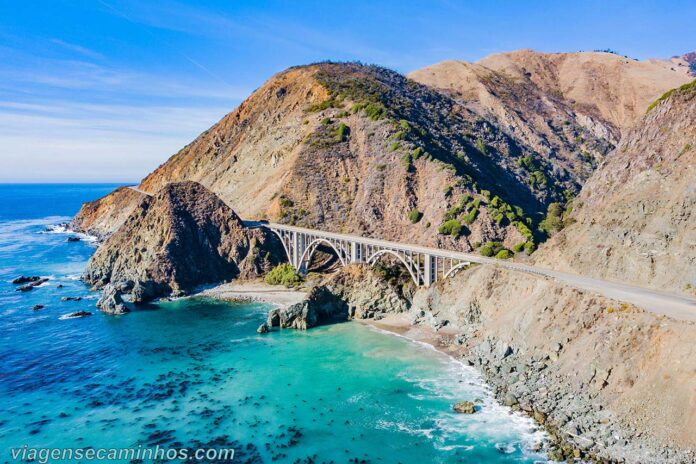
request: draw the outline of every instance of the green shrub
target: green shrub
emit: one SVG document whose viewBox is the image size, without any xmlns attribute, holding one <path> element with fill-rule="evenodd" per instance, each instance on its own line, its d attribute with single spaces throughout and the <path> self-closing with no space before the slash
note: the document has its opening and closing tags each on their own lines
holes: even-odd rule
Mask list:
<svg viewBox="0 0 696 464">
<path fill-rule="evenodd" d="M 533 241 L 529 241 L 525 243 L 524 248 L 525 252 L 527 255 L 531 255 L 536 249 L 536 246 L 534 242 Z"/>
<path fill-rule="evenodd" d="M 495 256 L 496 259 L 509 259 L 513 257 L 513 253 L 510 250 L 504 249 L 498 252 Z"/>
<path fill-rule="evenodd" d="M 474 222 L 477 216 L 478 212 L 478 208 L 475 207 L 464 216 L 463 220 L 466 224 L 470 225 Z"/>
<path fill-rule="evenodd" d="M 390 147 L 390 148 L 391 151 L 395 151 L 399 149 L 401 146 L 399 142 L 393 142 Z"/>
<path fill-rule="evenodd" d="M 414 224 L 420 221 L 422 217 L 422 213 L 416 208 L 413 208 L 409 213 L 409 220 Z"/>
<path fill-rule="evenodd" d="M 522 252 L 524 248 L 526 242 L 520 242 L 513 245 L 512 250 L 513 252 L 518 253 Z"/>
<path fill-rule="evenodd" d="M 461 234 L 462 227 L 460 222 L 455 219 L 450 219 L 445 222 L 439 227 L 438 232 L 443 235 L 450 235 L 456 238 Z"/>
<path fill-rule="evenodd" d="M 290 263 L 282 263 L 277 266 L 266 275 L 264 279 L 265 283 L 272 285 L 282 285 L 288 287 L 294 286 L 298 284 L 302 281 L 302 277 L 297 272 L 295 268 Z"/>
<path fill-rule="evenodd" d="M 289 208 L 293 206 L 294 206 L 294 202 L 289 198 L 282 196 L 280 202 L 280 206 L 284 208 Z"/>
<path fill-rule="evenodd" d="M 539 229 L 546 233 L 549 236 L 556 232 L 562 230 L 564 226 L 562 218 L 563 212 L 563 208 L 561 204 L 554 202 L 549 205 L 546 217 L 539 224 Z"/>
<path fill-rule="evenodd" d="M 406 153 L 402 158 L 402 163 L 406 171 L 410 172 L 411 171 L 413 167 L 412 162 L 412 158 L 410 154 Z"/>
<path fill-rule="evenodd" d="M 489 241 L 482 245 L 480 251 L 481 255 L 489 257 L 495 256 L 502 250 L 504 250 L 504 245 L 500 242 L 491 242 Z"/>
<path fill-rule="evenodd" d="M 323 125 L 327 125 L 331 124 L 332 120 L 328 117 L 326 117 L 322 119 L 320 123 Z"/>
<path fill-rule="evenodd" d="M 382 104 L 378 103 L 369 103 L 364 109 L 367 116 L 372 120 L 378 120 L 382 118 L 386 113 L 386 109 Z"/>
<path fill-rule="evenodd" d="M 347 136 L 350 130 L 348 126 L 342 122 L 340 122 L 335 132 L 335 138 L 337 142 L 344 142 L 347 138 Z"/>
<path fill-rule="evenodd" d="M 385 170 L 387 166 L 386 164 L 378 164 L 377 166 L 376 164 L 376 169 L 381 172 Z"/>
<path fill-rule="evenodd" d="M 453 188 L 451 185 L 447 185 L 443 190 L 445 197 L 449 197 L 451 195 Z"/>
<path fill-rule="evenodd" d="M 413 152 L 413 159 L 416 160 L 424 154 L 424 152 L 423 148 L 419 147 L 417 147 Z"/>
<path fill-rule="evenodd" d="M 485 155 L 489 152 L 486 145 L 482 139 L 478 138 L 476 141 L 476 147 L 478 151 Z"/>
</svg>

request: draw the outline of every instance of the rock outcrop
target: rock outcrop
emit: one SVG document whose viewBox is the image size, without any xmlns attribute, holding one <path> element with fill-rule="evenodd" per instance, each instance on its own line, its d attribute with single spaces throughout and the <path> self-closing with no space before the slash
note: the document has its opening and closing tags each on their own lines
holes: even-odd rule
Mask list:
<svg viewBox="0 0 696 464">
<path fill-rule="evenodd" d="M 239 218 L 223 201 L 196 182 L 181 182 L 167 185 L 154 196 L 144 198 L 119 229 L 104 242 L 90 259 L 83 276 L 84 280 L 98 288 L 111 284 L 103 304 L 107 307 L 119 308 L 114 291 L 129 293 L 134 303 L 144 302 L 161 296 L 186 294 L 200 284 L 215 283 L 238 277 L 255 277 L 267 271 L 282 259 L 282 244 L 266 229 L 247 229 Z"/>
<path fill-rule="evenodd" d="M 113 284 L 108 284 L 103 287 L 102 294 L 96 305 L 104 313 L 115 315 L 125 314 L 129 311 L 123 301 L 121 293 Z"/>
<path fill-rule="evenodd" d="M 274 308 L 269 312 L 266 324 L 269 327 L 275 327 L 305 330 L 309 328 L 324 324 L 346 321 L 349 317 L 347 304 L 334 294 L 325 286 L 320 285 L 313 288 L 309 293 L 305 301 L 283 308 Z"/>
</svg>

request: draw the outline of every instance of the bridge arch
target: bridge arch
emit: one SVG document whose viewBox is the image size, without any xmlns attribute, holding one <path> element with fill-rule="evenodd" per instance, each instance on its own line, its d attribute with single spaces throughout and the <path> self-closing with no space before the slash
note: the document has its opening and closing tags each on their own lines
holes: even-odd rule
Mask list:
<svg viewBox="0 0 696 464">
<path fill-rule="evenodd" d="M 333 249 L 337 256 L 342 266 L 347 266 L 347 259 L 348 255 L 345 250 L 337 248 L 336 245 L 329 240 L 322 238 L 316 238 L 306 247 L 300 258 L 298 262 L 298 270 L 304 267 L 305 260 L 309 264 L 311 261 L 311 259 L 320 244 L 327 244 Z"/>
<path fill-rule="evenodd" d="M 455 274 L 459 271 L 471 265 L 471 262 L 460 262 L 460 263 L 450 268 L 443 276 L 443 280 Z"/>
<path fill-rule="evenodd" d="M 289 263 L 294 265 L 292 255 L 289 250 L 285 239 L 281 233 L 280 233 L 276 230 L 272 228 L 267 228 L 272 232 L 279 238 L 287 257 Z"/>
<path fill-rule="evenodd" d="M 420 285 L 421 278 L 421 274 L 419 269 L 414 265 L 413 261 L 409 259 L 407 260 L 398 253 L 392 250 L 387 249 L 383 249 L 375 252 L 366 260 L 369 265 L 373 265 L 381 256 L 389 254 L 395 257 L 405 266 L 412 278 L 417 287 Z M 415 267 L 415 273 L 413 272 Z"/>
</svg>

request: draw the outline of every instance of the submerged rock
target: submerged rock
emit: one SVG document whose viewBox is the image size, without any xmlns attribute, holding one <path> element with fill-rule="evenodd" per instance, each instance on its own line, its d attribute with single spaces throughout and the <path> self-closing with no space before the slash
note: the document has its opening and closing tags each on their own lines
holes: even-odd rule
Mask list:
<svg viewBox="0 0 696 464">
<path fill-rule="evenodd" d="M 33 311 L 37 311 L 43 309 L 45 306 L 41 304 L 35 304 L 32 309 Z"/>
<path fill-rule="evenodd" d="M 92 314 L 92 313 L 88 311 L 77 311 L 75 312 L 69 313 L 61 316 L 60 318 L 61 320 L 77 318 L 85 317 L 93 315 Z"/>
<path fill-rule="evenodd" d="M 199 285 L 227 281 L 237 277 L 246 278 L 258 277 L 279 263 L 284 257 L 281 241 L 271 232 L 263 228 L 251 229 L 246 227 L 232 209 L 214 194 L 198 183 L 189 181 L 168 184 L 153 196 L 145 197 L 119 229 L 104 242 L 90 259 L 82 279 L 99 289 L 110 283 L 117 288 L 129 291 L 134 304 L 149 301 L 160 297 L 189 292 Z"/>
<path fill-rule="evenodd" d="M 25 292 L 31 291 L 35 287 L 39 286 L 48 281 L 48 278 L 41 278 L 31 277 L 23 282 L 29 282 L 17 288 L 16 291 Z M 19 281 L 21 282 L 21 278 L 17 278 L 12 282 Z"/>
<path fill-rule="evenodd" d="M 62 296 L 61 301 L 81 301 L 82 299 L 82 297 L 76 297 L 68 296 L 67 297 L 63 297 Z"/>
<path fill-rule="evenodd" d="M 453 410 L 458 413 L 467 414 L 474 414 L 476 411 L 476 406 L 473 402 L 466 400 L 468 401 L 464 401 L 458 402 L 453 405 Z"/>
<path fill-rule="evenodd" d="M 113 284 L 107 284 L 104 288 L 101 297 L 95 305 L 104 313 L 115 315 L 125 314 L 129 311 L 123 302 L 121 293 Z"/>
<path fill-rule="evenodd" d="M 78 242 L 82 240 L 79 237 L 75 236 L 69 236 L 66 241 L 69 242 Z"/>
</svg>

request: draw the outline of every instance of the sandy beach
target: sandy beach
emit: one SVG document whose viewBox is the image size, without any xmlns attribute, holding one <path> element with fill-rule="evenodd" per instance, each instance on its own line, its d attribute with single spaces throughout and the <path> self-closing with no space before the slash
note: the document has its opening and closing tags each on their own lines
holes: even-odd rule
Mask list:
<svg viewBox="0 0 696 464">
<path fill-rule="evenodd" d="M 280 306 L 287 306 L 304 301 L 307 291 L 269 285 L 259 280 L 260 281 L 229 282 L 203 291 L 193 296 L 204 297 L 227 301 L 247 301 L 262 302 Z"/>
</svg>

